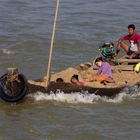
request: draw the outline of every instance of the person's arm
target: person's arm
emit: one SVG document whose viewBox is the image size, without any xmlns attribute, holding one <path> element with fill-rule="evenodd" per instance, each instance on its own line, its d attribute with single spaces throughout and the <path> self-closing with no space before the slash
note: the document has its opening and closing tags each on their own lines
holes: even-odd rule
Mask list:
<svg viewBox="0 0 140 140">
<path fill-rule="evenodd" d="M 138 40 L 138 51 L 135 53 L 140 54 L 140 40 Z"/>
<path fill-rule="evenodd" d="M 124 39 L 124 37 L 121 37 L 118 41 L 118 43 L 121 43 Z"/>
<path fill-rule="evenodd" d="M 99 67 L 97 65 L 93 64 L 93 70 L 99 70 Z"/>
<path fill-rule="evenodd" d="M 111 70 L 111 66 L 107 63 L 105 63 L 101 68 L 98 74 L 99 75 L 105 75 L 109 73 L 107 72 Z"/>
<path fill-rule="evenodd" d="M 116 55 L 117 56 L 120 51 L 120 44 L 124 39 L 124 37 L 121 37 L 117 42 Z"/>
</svg>

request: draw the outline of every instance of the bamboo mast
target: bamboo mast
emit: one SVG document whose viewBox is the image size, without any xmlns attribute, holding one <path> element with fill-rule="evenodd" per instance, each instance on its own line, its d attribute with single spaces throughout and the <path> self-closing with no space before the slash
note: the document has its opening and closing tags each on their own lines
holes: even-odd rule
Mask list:
<svg viewBox="0 0 140 140">
<path fill-rule="evenodd" d="M 48 64 L 47 75 L 46 82 L 46 86 L 50 83 L 51 75 L 51 69 L 52 57 L 54 45 L 54 39 L 55 35 L 56 27 L 57 18 L 59 9 L 59 0 L 56 0 L 56 8 L 54 20 L 53 29 L 51 40 L 50 50 Z"/>
</svg>

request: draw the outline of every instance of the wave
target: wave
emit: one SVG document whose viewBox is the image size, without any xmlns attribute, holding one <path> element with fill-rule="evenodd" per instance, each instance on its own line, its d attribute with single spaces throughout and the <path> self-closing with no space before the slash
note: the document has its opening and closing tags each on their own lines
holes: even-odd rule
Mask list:
<svg viewBox="0 0 140 140">
<path fill-rule="evenodd" d="M 130 86 L 132 87 L 128 87 L 124 89 L 114 97 L 110 98 L 111 97 L 101 96 L 89 93 L 87 91 L 83 92 L 79 92 L 75 93 L 67 94 L 59 90 L 55 93 L 51 92 L 50 94 L 46 94 L 39 92 L 36 93 L 32 95 L 28 95 L 31 97 L 35 99 L 33 100 L 40 101 L 45 101 L 43 100 L 51 101 L 55 101 L 67 103 L 86 103 L 91 104 L 104 102 L 113 103 L 120 103 L 124 101 L 125 100 L 132 100 L 137 98 L 140 97 L 140 88 L 139 90 L 138 86 Z"/>
<path fill-rule="evenodd" d="M 7 49 L 1 49 L 2 53 L 5 54 L 10 55 L 11 54 L 15 54 L 15 52 Z"/>
</svg>

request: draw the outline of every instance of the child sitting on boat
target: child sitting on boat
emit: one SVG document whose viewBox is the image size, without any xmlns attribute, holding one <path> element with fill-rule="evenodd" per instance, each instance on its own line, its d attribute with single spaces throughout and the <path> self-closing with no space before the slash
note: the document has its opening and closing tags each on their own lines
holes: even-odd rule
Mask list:
<svg viewBox="0 0 140 140">
<path fill-rule="evenodd" d="M 102 57 L 100 57 L 96 59 L 95 62 L 96 69 L 98 70 L 97 74 L 91 77 L 90 78 L 90 79 L 86 80 L 90 82 L 93 81 L 103 82 L 114 83 L 114 80 L 113 79 L 111 67 L 109 63 L 104 61 Z"/>
</svg>

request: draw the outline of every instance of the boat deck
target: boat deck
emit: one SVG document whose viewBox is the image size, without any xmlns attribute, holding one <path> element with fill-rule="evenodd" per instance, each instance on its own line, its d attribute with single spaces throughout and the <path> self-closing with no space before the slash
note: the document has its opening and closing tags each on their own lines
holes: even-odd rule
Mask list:
<svg viewBox="0 0 140 140">
<path fill-rule="evenodd" d="M 82 90 L 86 90 L 91 93 L 97 94 L 103 96 L 111 96 L 116 94 L 120 92 L 123 88 L 133 85 L 137 84 L 140 85 L 140 73 L 135 73 L 133 70 L 134 66 L 138 63 L 140 59 L 135 61 L 133 60 L 127 59 L 124 61 L 119 65 L 111 66 L 112 68 L 113 77 L 115 81 L 115 83 L 108 83 L 92 82 L 86 82 L 85 78 L 86 79 L 87 79 L 92 76 L 96 75 L 97 71 L 98 70 L 93 70 L 92 63 L 90 62 L 85 63 L 74 67 L 70 67 L 62 71 L 55 73 L 52 74 L 51 78 L 51 82 L 47 88 L 41 87 L 42 86 L 30 85 L 29 83 L 29 93 L 33 93 L 37 91 L 40 91 L 44 93 L 50 93 L 50 91 L 56 92 L 59 89 L 65 93 L 67 93 L 78 92 Z M 80 86 L 72 84 L 70 80 L 71 80 L 71 77 L 75 74 L 79 75 L 79 80 L 84 82 L 84 86 Z M 61 78 L 65 81 L 62 83 L 57 83 L 56 80 L 57 78 Z M 42 81 L 47 78 L 43 76 Z M 131 60 L 131 62 L 133 63 L 129 64 Z"/>
<path fill-rule="evenodd" d="M 71 67 L 65 70 L 52 75 L 51 80 L 52 81 L 56 81 L 57 78 L 63 78 L 65 83 L 71 83 L 70 80 L 73 74 L 78 74 L 79 76 L 79 80 L 84 81 L 85 85 L 86 86 L 94 88 L 111 88 L 124 87 L 130 85 L 136 84 L 136 83 L 140 82 L 140 74 L 133 71 L 133 65 L 127 66 L 126 64 L 125 66 L 123 65 L 112 66 L 113 76 L 115 83 L 108 83 L 105 85 L 98 82 L 85 82 L 85 78 L 93 76 L 97 73 L 97 70 L 93 70 L 92 66 L 88 65 L 88 66 L 83 64 L 83 67 L 79 66 L 75 67 Z"/>
</svg>

